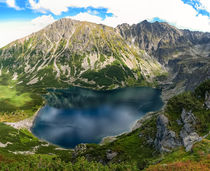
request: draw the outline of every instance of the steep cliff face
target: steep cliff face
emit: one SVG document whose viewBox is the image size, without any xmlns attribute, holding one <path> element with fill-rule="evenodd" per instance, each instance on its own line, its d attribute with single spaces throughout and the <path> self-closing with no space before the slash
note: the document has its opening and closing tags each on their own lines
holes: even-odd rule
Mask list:
<svg viewBox="0 0 210 171">
<path fill-rule="evenodd" d="M 192 90 L 203 81 L 210 78 L 210 33 L 194 32 L 187 30 L 181 30 L 169 25 L 170 24 L 157 22 L 153 23 L 146 22 L 146 20 L 138 24 L 132 26 L 125 24 L 120 25 L 116 28 L 120 34 L 124 37 L 129 44 L 135 44 L 140 48 L 144 50 L 151 56 L 157 59 L 169 72 L 168 79 L 159 79 L 161 86 L 166 90 L 167 94 L 163 94 L 166 99 L 172 95 L 176 94 L 185 90 Z"/>
<path fill-rule="evenodd" d="M 166 55 L 168 55 L 176 51 L 182 51 L 183 49 L 187 49 L 195 45 L 204 45 L 204 46 L 210 43 L 210 33 L 195 32 L 187 30 L 182 30 L 178 29 L 175 27 L 163 22 L 159 22 L 151 23 L 146 20 L 138 24 L 135 24 L 131 26 L 127 24 L 124 24 L 120 25 L 116 28 L 121 35 L 131 44 L 135 44 L 139 46 L 141 49 L 145 50 L 151 55 L 155 56 L 161 63 L 166 64 L 171 57 Z M 207 52 L 205 53 L 209 52 L 209 48 L 203 51 Z M 210 54 L 208 53 L 207 57 Z"/>
<path fill-rule="evenodd" d="M 119 30 L 122 36 L 126 38 L 126 40 L 138 45 L 141 49 L 144 49 L 151 54 L 157 54 L 160 50 L 160 49 L 169 47 L 171 48 L 176 46 L 180 46 L 184 44 L 186 44 L 186 46 L 191 43 L 183 36 L 183 35 L 182 31 L 174 27 L 169 25 L 166 23 L 161 23 L 157 22 L 153 23 L 149 23 L 146 20 L 138 24 L 130 26 L 126 24 L 123 24 L 117 27 Z"/>
<path fill-rule="evenodd" d="M 0 54 L 1 72 L 4 73 L 8 72 L 16 79 L 21 83 L 19 84 L 46 86 L 44 87 L 54 86 L 58 84 L 62 85 L 66 84 L 99 89 L 108 89 L 126 86 L 134 84 L 145 85 L 154 81 L 153 78 L 165 72 L 164 69 L 158 61 L 148 55 L 145 51 L 141 50 L 136 46 L 129 46 L 122 36 L 115 31 L 114 28 L 87 22 L 82 22 L 69 19 L 61 19 L 50 25 L 38 32 L 16 41 L 1 49 Z"/>
</svg>

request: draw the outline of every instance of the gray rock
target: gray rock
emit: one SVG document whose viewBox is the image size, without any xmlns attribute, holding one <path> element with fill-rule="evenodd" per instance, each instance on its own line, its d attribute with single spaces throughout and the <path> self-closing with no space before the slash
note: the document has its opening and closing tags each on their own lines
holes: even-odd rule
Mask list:
<svg viewBox="0 0 210 171">
<path fill-rule="evenodd" d="M 108 160 L 112 160 L 113 158 L 117 156 L 118 153 L 116 152 L 110 151 L 112 150 L 108 150 L 107 149 L 106 156 Z"/>
<path fill-rule="evenodd" d="M 182 111 L 181 118 L 184 125 L 183 126 L 180 132 L 180 137 L 182 138 L 182 142 L 185 148 L 185 149 L 187 152 L 191 150 L 193 146 L 193 144 L 201 140 L 203 138 L 199 137 L 199 136 L 195 131 L 196 118 L 195 117 L 191 111 L 187 112 L 184 108 Z"/>
<path fill-rule="evenodd" d="M 195 143 L 202 140 L 201 136 L 200 138 L 199 135 L 195 132 L 193 132 L 191 133 L 184 137 L 183 137 L 182 141 L 183 139 L 183 145 L 185 146 L 185 150 L 188 152 L 189 150 L 190 152 L 192 148 L 194 143 Z"/>
<path fill-rule="evenodd" d="M 151 145 L 153 144 L 154 140 L 150 137 L 147 139 L 147 143 Z"/>
<path fill-rule="evenodd" d="M 182 121 L 184 124 L 188 124 L 195 125 L 196 123 L 196 119 L 194 115 L 191 111 L 187 112 L 186 111 L 184 108 L 182 111 L 181 117 Z"/>
<path fill-rule="evenodd" d="M 178 118 L 176 121 L 178 125 L 182 125 L 182 123 Z"/>
<path fill-rule="evenodd" d="M 208 110 L 209 108 L 210 110 L 210 93 L 207 91 L 205 94 L 205 104 Z"/>
<path fill-rule="evenodd" d="M 178 138 L 176 138 L 176 136 L 175 132 L 168 129 L 168 118 L 166 116 L 162 115 L 159 115 L 157 119 L 157 131 L 155 140 L 154 145 L 155 143 L 155 148 L 161 152 L 170 152 L 171 150 L 172 149 L 181 145 L 181 144 Z"/>
</svg>

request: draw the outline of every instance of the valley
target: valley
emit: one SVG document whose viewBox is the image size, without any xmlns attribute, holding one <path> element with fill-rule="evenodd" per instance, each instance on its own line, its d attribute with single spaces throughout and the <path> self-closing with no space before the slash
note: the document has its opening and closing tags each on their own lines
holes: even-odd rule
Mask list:
<svg viewBox="0 0 210 171">
<path fill-rule="evenodd" d="M 197 32 L 182 30 L 163 22 L 150 23 L 146 20 L 138 24 L 131 25 L 123 24 L 114 28 L 103 25 L 63 18 L 39 31 L 21 39 L 15 41 L 0 49 L 0 162 L 0 169 L 5 170 L 9 168 L 16 170 L 43 169 L 47 167 L 53 170 L 85 170 L 90 167 L 94 170 L 150 170 L 179 168 L 181 166 L 191 169 L 196 167 L 206 169 L 210 168 L 209 157 L 210 144 L 209 140 L 210 122 L 209 118 L 210 84 L 210 33 Z M 102 144 L 87 143 L 77 144 L 74 149 L 65 149 L 36 138 L 22 120 L 31 118 L 30 122 L 34 123 L 39 116 L 33 117 L 40 109 L 48 104 L 56 108 L 66 105 L 68 109 L 77 104 L 81 109 L 95 98 L 88 98 L 92 91 L 100 92 L 115 91 L 128 88 L 132 89 L 151 88 L 162 89 L 161 97 L 164 103 L 163 107 L 145 111 L 144 117 L 137 121 L 132 131 L 126 130 L 120 131 L 117 135 L 104 138 Z M 135 95 L 139 97 L 144 96 L 144 92 L 136 93 L 128 101 L 144 104 L 144 100 L 153 96 L 149 93 L 142 99 L 133 99 Z M 68 89 L 72 89 L 73 97 L 67 97 Z M 155 96 L 154 105 L 159 103 L 158 97 Z M 96 95 L 95 101 L 100 102 L 100 98 Z M 15 127 L 13 123 L 18 123 L 19 127 Z M 127 95 L 121 94 L 119 99 Z M 140 114 L 132 122 L 140 117 Z M 46 115 L 47 120 L 51 118 Z M 59 96 L 64 97 L 59 100 Z M 121 116 L 115 122 L 120 120 Z M 98 122 L 94 120 L 93 124 Z"/>
</svg>

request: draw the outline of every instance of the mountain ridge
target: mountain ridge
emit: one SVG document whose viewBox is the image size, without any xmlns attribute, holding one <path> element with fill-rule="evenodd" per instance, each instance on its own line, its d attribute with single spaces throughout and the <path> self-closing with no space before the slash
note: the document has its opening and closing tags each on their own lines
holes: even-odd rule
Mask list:
<svg viewBox="0 0 210 171">
<path fill-rule="evenodd" d="M 15 41 L 0 49 L 0 58 L 1 64 L 0 68 L 1 74 L 5 73 L 9 79 L 14 80 L 22 86 L 37 87 L 66 87 L 70 85 L 95 89 L 111 89 L 129 86 L 158 86 L 163 89 L 163 99 L 166 100 L 176 94 L 185 90 L 192 90 L 203 81 L 210 78 L 210 64 L 209 60 L 210 52 L 210 33 L 206 32 L 194 32 L 187 30 L 182 30 L 168 24 L 159 22 L 150 23 L 146 20 L 140 23 L 132 25 L 126 24 L 119 25 L 115 29 L 104 25 L 64 18 L 59 20 L 39 31 L 23 38 Z M 202 77 L 198 79 L 198 73 L 202 73 Z M 119 73 L 114 75 L 111 73 Z"/>
<path fill-rule="evenodd" d="M 99 85 L 103 88 L 103 83 L 97 83 L 98 80 L 93 78 L 92 75 L 96 75 L 95 71 L 102 70 L 101 74 L 108 76 L 104 83 L 106 84 L 105 89 L 110 89 L 114 87 L 122 87 L 131 84 L 128 82 L 140 82 L 136 84 L 141 84 L 141 80 L 146 84 L 154 81 L 152 78 L 160 74 L 165 72 L 163 67 L 155 60 L 139 49 L 135 46 L 129 46 L 123 38 L 113 28 L 88 22 L 80 22 L 75 20 L 65 19 L 61 19 L 39 31 L 24 38 L 16 41 L 1 49 L 0 58 L 6 61 L 14 57 L 13 53 L 15 52 L 15 59 L 12 61 L 18 60 L 22 57 L 24 67 L 16 66 L 14 70 L 19 69 L 16 75 L 22 74 L 23 69 L 26 74 L 31 74 L 31 80 L 27 80 L 24 84 L 30 85 L 35 84 L 45 77 L 38 72 L 33 71 L 39 71 L 46 68 L 50 69 L 54 80 L 58 78 L 64 82 L 70 83 L 77 82 L 87 82 L 92 87 Z M 110 75 L 106 75 L 111 66 L 112 69 L 114 64 L 114 70 L 120 70 L 124 72 L 120 79 L 116 76 L 110 79 Z M 96 82 L 95 86 L 90 84 L 95 82 Z M 39 75 L 39 78 L 38 78 L 34 75 Z M 115 79 L 116 77 L 116 81 L 112 82 Z M 67 79 L 70 77 L 71 75 L 71 79 Z M 19 81 L 24 81 L 23 79 Z"/>
</svg>

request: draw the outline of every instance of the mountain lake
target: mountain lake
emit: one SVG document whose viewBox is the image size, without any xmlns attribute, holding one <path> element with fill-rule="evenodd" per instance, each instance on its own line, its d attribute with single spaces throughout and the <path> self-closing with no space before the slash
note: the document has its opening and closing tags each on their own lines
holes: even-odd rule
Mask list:
<svg viewBox="0 0 210 171">
<path fill-rule="evenodd" d="M 49 89 L 47 94 L 44 97 L 47 103 L 39 112 L 34 122 L 32 129 L 33 134 L 39 138 L 65 148 L 72 148 L 81 143 L 100 143 L 103 138 L 107 136 L 114 136 L 129 131 L 138 119 L 139 119 L 148 112 L 160 110 L 163 105 L 163 103 L 160 97 L 162 90 L 145 87 L 137 87 L 127 88 L 105 91 L 98 91 L 76 87 L 72 87 L 68 89 Z"/>
</svg>

